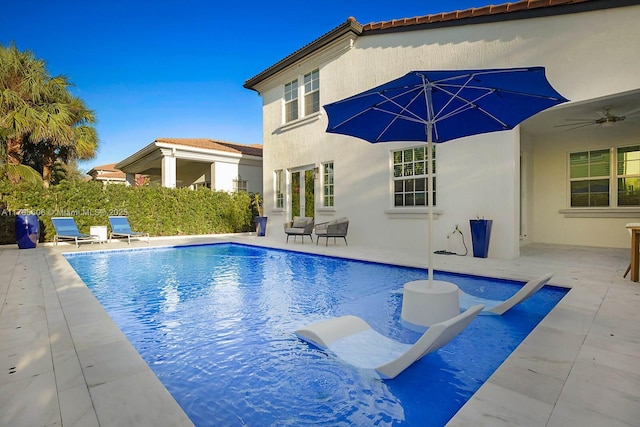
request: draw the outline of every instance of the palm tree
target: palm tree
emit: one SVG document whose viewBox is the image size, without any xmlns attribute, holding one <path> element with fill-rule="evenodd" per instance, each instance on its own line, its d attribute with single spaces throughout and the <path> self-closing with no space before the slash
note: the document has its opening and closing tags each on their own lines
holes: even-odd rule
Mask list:
<svg viewBox="0 0 640 427">
<path fill-rule="evenodd" d="M 14 181 L 27 178 L 25 158 L 29 159 L 30 166 L 38 163 L 43 174 L 45 187 L 49 185 L 53 165 L 57 159 L 67 162 L 72 159 L 88 159 L 93 157 L 97 149 L 98 141 L 97 134 L 93 125 L 95 121 L 94 113 L 85 106 L 84 102 L 69 92 L 70 83 L 65 76 L 50 76 L 43 61 L 38 59 L 29 51 L 22 52 L 15 45 L 8 47 L 0 46 L 0 152 L 2 156 L 5 174 Z"/>
</svg>

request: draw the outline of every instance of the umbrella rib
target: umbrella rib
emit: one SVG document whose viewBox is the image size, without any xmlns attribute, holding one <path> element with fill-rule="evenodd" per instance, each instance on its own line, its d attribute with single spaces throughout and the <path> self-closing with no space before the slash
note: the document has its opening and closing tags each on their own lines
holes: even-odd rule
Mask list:
<svg viewBox="0 0 640 427">
<path fill-rule="evenodd" d="M 441 107 L 437 113 L 433 112 L 432 121 L 434 125 L 439 121 L 456 115 L 471 109 L 476 109 L 489 117 L 506 129 L 508 126 L 502 121 L 482 108 L 476 105 L 477 101 L 495 92 L 498 89 L 492 88 L 488 89 L 474 86 L 469 86 L 469 84 L 478 73 L 470 73 L 467 78 L 465 84 L 455 85 L 450 84 L 447 86 L 456 87 L 457 91 L 454 92 L 447 89 L 437 81 L 435 82 L 428 82 L 431 86 L 442 91 L 450 96 L 449 100 Z M 486 92 L 473 100 L 468 100 L 460 95 L 463 89 L 471 88 L 483 90 Z M 440 117 L 438 117 L 453 101 L 455 99 L 461 100 L 464 104 L 461 106 Z M 425 75 L 421 75 L 423 82 L 427 80 Z M 437 128 L 435 130 L 437 134 Z"/>
<path fill-rule="evenodd" d="M 419 116 L 410 111 L 408 111 L 393 99 L 416 90 L 417 89 L 409 86 L 407 90 L 390 98 L 382 93 L 375 93 L 375 95 L 381 96 L 383 100 L 345 119 L 332 127 L 333 129 L 337 128 L 362 115 L 372 110 L 378 111 L 396 116 L 401 113 L 394 112 L 380 107 L 382 103 L 390 102 L 394 105 L 401 108 L 404 112 L 408 112 L 413 115 L 413 117 L 407 116 L 401 116 L 397 117 L 407 120 L 421 123 L 425 122 Z M 348 100 L 363 98 L 364 97 L 374 95 L 370 93 L 365 95 L 357 95 L 339 102 L 342 103 Z M 417 97 L 419 94 L 413 98 L 412 103 Z"/>
<path fill-rule="evenodd" d="M 390 114 L 394 115 L 393 119 L 389 122 L 376 138 L 376 142 L 393 124 L 398 119 L 402 119 L 421 123 L 425 121 L 407 108 L 420 96 L 422 92 L 417 92 L 415 96 L 406 105 L 406 107 L 399 104 L 393 99 L 388 97 L 383 93 L 379 94 L 393 104 L 399 107 L 402 110 L 399 112 L 393 112 L 382 109 L 377 106 L 374 109 L 381 112 Z M 406 111 L 414 117 L 412 117 L 403 115 Z M 412 89 L 402 94 L 408 93 L 416 89 Z M 397 95 L 396 97 L 401 96 Z"/>
<path fill-rule="evenodd" d="M 461 114 L 462 112 L 474 109 L 481 112 L 504 128 L 508 128 L 508 125 L 495 116 L 476 104 L 476 102 L 485 97 L 495 93 L 496 89 L 490 89 L 481 95 L 472 100 L 467 99 L 458 95 L 459 92 L 455 93 L 440 87 L 437 88 L 451 96 L 450 101 L 442 108 L 445 108 L 454 98 L 462 101 L 465 104 L 449 112 L 438 118 L 434 121 L 444 120 L 455 115 Z"/>
</svg>

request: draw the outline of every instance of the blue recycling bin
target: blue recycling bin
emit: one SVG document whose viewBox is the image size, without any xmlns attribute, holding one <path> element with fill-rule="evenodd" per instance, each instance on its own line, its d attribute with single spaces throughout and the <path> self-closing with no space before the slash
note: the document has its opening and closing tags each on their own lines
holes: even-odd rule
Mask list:
<svg viewBox="0 0 640 427">
<path fill-rule="evenodd" d="M 15 227 L 16 241 L 20 249 L 25 249 L 36 248 L 39 237 L 39 221 L 37 215 L 27 214 L 16 214 Z"/>
<path fill-rule="evenodd" d="M 492 220 L 478 219 L 472 220 L 470 222 L 473 251 L 474 257 L 486 258 L 488 255 L 488 250 L 490 241 L 490 237 L 492 225 Z"/>
<path fill-rule="evenodd" d="M 257 235 L 260 236 L 264 236 L 266 235 L 266 231 L 267 217 L 261 216 L 257 216 L 259 217 L 255 217 L 255 220 L 257 228 Z"/>
</svg>

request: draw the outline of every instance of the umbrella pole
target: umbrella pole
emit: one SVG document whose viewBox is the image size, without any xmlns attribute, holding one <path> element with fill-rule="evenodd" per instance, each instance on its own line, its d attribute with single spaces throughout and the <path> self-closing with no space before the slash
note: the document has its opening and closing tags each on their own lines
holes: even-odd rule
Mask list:
<svg viewBox="0 0 640 427">
<path fill-rule="evenodd" d="M 432 289 L 433 283 L 433 253 L 432 249 L 433 229 L 433 174 L 432 151 L 433 146 L 432 137 L 432 123 L 429 119 L 427 123 L 427 133 L 428 151 L 427 155 L 428 167 L 427 169 L 428 173 L 427 198 L 428 198 L 428 237 L 427 241 L 428 249 L 428 287 Z"/>
</svg>

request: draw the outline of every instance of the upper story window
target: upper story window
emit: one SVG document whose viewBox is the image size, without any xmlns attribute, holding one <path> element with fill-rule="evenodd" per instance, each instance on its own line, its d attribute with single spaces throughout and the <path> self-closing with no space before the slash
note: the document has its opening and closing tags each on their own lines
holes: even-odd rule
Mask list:
<svg viewBox="0 0 640 427">
<path fill-rule="evenodd" d="M 626 147 L 610 148 L 569 153 L 569 173 L 570 207 L 640 207 L 640 145 Z"/>
<path fill-rule="evenodd" d="M 427 145 L 419 147 L 415 147 L 396 151 L 393 152 L 393 169 L 394 207 L 424 206 L 428 205 L 427 190 L 428 186 L 427 149 Z M 435 155 L 436 151 L 434 145 L 432 155 L 433 169 L 433 187 L 432 192 L 434 206 L 436 201 L 436 181 L 435 177 L 436 165 Z"/>
<path fill-rule="evenodd" d="M 294 80 L 284 85 L 284 123 L 290 122 L 317 112 L 320 110 L 320 89 L 319 68 L 300 76 Z M 300 80 L 304 84 L 299 84 Z"/>
<path fill-rule="evenodd" d="M 327 162 L 322 165 L 322 175 L 323 197 L 323 207 L 334 207 L 334 166 L 333 162 Z"/>
<path fill-rule="evenodd" d="M 296 79 L 284 85 L 285 114 L 285 122 L 289 122 L 298 119 L 298 80 Z"/>
<path fill-rule="evenodd" d="M 284 171 L 282 170 L 276 170 L 274 175 L 274 181 L 275 207 L 280 209 L 284 208 L 284 190 L 285 186 Z"/>
<path fill-rule="evenodd" d="M 317 69 L 313 71 L 304 75 L 304 115 L 308 115 L 315 112 L 319 111 L 320 107 L 319 92 L 319 70 Z"/>
</svg>

